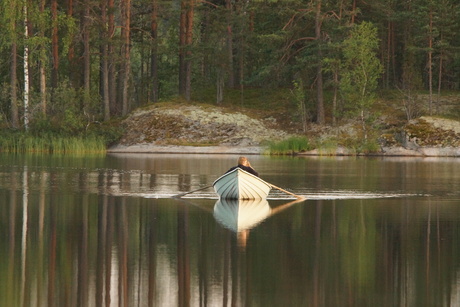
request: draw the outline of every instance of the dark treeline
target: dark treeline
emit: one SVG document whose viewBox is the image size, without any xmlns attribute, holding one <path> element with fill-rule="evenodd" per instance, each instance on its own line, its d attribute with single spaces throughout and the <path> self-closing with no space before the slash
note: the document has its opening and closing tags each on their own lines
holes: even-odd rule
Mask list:
<svg viewBox="0 0 460 307">
<path fill-rule="evenodd" d="M 0 123 L 2 127 L 20 128 L 39 127 L 75 133 L 96 122 L 106 122 L 112 118 L 125 115 L 136 106 L 180 95 L 190 102 L 195 91 L 214 90 L 216 103 L 224 101 L 226 89 L 240 90 L 243 96 L 245 87 L 292 88 L 301 102 L 310 106 L 304 113 L 305 120 L 329 125 L 349 110 L 356 110 L 363 120 L 378 90 L 396 90 L 408 104 L 413 100 L 413 93 L 423 91 L 429 94 L 428 112 L 432 112 L 436 97 L 443 91 L 459 90 L 460 82 L 460 42 L 459 3 L 455 0 L 347 0 L 264 0 L 97 0 L 48 0 L 26 1 L 1 1 L 0 52 Z M 406 113 L 410 112 L 410 105 L 406 105 Z"/>
</svg>

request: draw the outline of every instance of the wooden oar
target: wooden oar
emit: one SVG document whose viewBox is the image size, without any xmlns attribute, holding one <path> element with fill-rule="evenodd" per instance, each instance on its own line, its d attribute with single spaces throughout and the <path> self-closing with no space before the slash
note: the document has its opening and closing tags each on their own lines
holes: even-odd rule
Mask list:
<svg viewBox="0 0 460 307">
<path fill-rule="evenodd" d="M 291 195 L 297 198 L 298 199 L 307 199 L 303 196 L 297 195 L 281 188 L 274 185 L 270 183 L 268 183 L 272 186 L 271 187 L 279 190 L 283 192 Z"/>
<path fill-rule="evenodd" d="M 207 186 L 205 186 L 205 187 L 194 190 L 188 192 L 182 193 L 172 196 L 174 198 L 179 198 L 188 194 L 199 191 L 207 189 L 213 186 L 211 185 Z"/>
</svg>

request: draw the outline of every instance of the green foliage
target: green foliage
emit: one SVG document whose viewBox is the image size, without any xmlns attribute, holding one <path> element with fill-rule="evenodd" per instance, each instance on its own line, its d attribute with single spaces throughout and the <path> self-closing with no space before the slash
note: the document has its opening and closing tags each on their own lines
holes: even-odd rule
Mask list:
<svg viewBox="0 0 460 307">
<path fill-rule="evenodd" d="M 0 133 L 0 151 L 11 152 L 71 153 L 104 153 L 107 145 L 115 142 L 122 134 L 122 130 L 118 122 L 111 122 L 101 123 L 100 107 L 101 105 L 100 99 L 97 95 L 91 97 L 83 91 L 70 87 L 68 83 L 63 83 L 53 92 L 53 101 L 46 117 L 40 112 L 33 113 L 28 132 L 12 131 L 5 129 Z"/>
<path fill-rule="evenodd" d="M 81 89 L 77 89 L 70 87 L 68 83 L 64 82 L 53 92 L 53 102 L 48 111 L 48 119 L 53 131 L 58 131 L 65 135 L 77 135 L 86 133 L 87 128 L 91 125 L 99 122 L 102 118 L 101 112 L 102 104 L 99 96 L 95 95 L 89 95 Z"/>
<path fill-rule="evenodd" d="M 87 135 L 97 139 L 100 139 L 104 141 L 104 144 L 109 146 L 113 144 L 118 141 L 124 132 L 119 122 L 120 121 L 112 121 L 108 122 L 105 122 L 98 125 L 91 125 L 87 131 Z"/>
<path fill-rule="evenodd" d="M 317 1 L 281 0 L 258 0 L 254 1 L 230 1 L 230 8 L 227 1 L 195 2 L 193 42 L 188 48 L 192 65 L 192 100 L 200 100 L 205 92 L 206 100 L 215 101 L 216 84 L 223 95 L 223 105 L 253 106 L 253 93 L 258 92 L 262 99 L 276 91 L 284 92 L 291 87 L 293 80 L 302 80 L 303 106 L 299 109 L 297 93 L 293 97 L 288 93 L 278 101 L 275 107 L 273 102 L 263 108 L 289 109 L 285 114 L 293 120 L 311 121 L 315 112 L 316 96 L 313 92 L 316 86 L 318 65 L 322 59 L 326 120 L 339 114 L 360 114 L 364 129 L 379 89 L 379 80 L 385 89 L 400 88 L 408 98 L 404 106 L 409 117 L 418 116 L 411 111 L 417 108 L 412 91 L 426 90 L 428 85 L 427 67 L 427 53 L 432 54 L 433 81 L 433 88 L 456 90 L 460 89 L 460 55 L 458 51 L 460 44 L 459 3 L 453 0 L 418 0 L 414 2 L 374 0 L 356 3 L 354 8 L 351 2 L 321 1 L 321 37 L 315 33 Z M 70 16 L 65 5 L 58 5 L 56 13 L 48 0 L 42 10 L 40 1 L 0 1 L 0 85 L 10 84 L 11 44 L 17 43 L 17 101 L 20 117 L 24 112 L 22 105 L 23 89 L 24 5 L 27 5 L 30 34 L 28 39 L 31 92 L 30 96 L 31 124 L 36 130 L 73 135 L 84 135 L 102 120 L 102 102 L 98 94 L 101 88 L 101 50 L 110 42 L 109 66 L 114 72 L 109 81 L 111 93 L 116 91 L 124 75 L 120 72 L 126 59 L 120 54 L 123 13 L 119 5 L 105 12 L 113 17 L 115 30 L 108 38 L 104 35 L 109 25 L 102 23 L 100 2 L 74 2 L 74 15 Z M 131 50 L 130 107 L 145 105 L 152 97 L 152 58 L 157 59 L 156 71 L 158 78 L 160 100 L 170 99 L 178 94 L 179 50 L 180 1 L 158 1 L 157 34 L 152 36 L 152 1 L 138 0 L 132 6 Z M 90 53 L 90 93 L 82 93 L 84 49 L 81 42 L 89 35 Z M 45 67 L 48 104 L 47 117 L 40 118 L 40 81 L 39 67 Z M 11 120 L 10 91 L 3 91 L 0 100 L 1 125 L 6 127 Z M 54 63 L 53 29 L 57 29 L 58 62 Z M 111 110 L 118 110 L 119 92 L 110 98 Z M 382 66 L 377 59 L 384 59 L 385 75 L 381 80 Z M 341 92 L 334 91 L 334 102 L 326 96 L 340 87 Z M 433 42 L 432 48 L 428 48 L 429 37 Z M 115 139 L 118 131 L 108 138 Z"/>
<path fill-rule="evenodd" d="M 341 91 L 350 109 L 360 113 L 369 110 L 375 101 L 378 79 L 382 72 L 382 67 L 377 56 L 377 51 L 379 43 L 377 35 L 377 29 L 372 23 L 364 22 L 352 28 L 349 39 L 345 39 L 343 48 L 344 60 L 341 73 Z"/>
<path fill-rule="evenodd" d="M 16 22 L 22 18 L 22 1 L 16 0 L 10 1 L 0 1 L 0 49 L 8 49 L 12 43 L 18 43 L 18 38 L 19 34 L 23 28 L 18 29 L 18 25 Z"/>
<path fill-rule="evenodd" d="M 340 87 L 349 111 L 352 116 L 359 115 L 361 122 L 362 130 L 364 134 L 364 138 L 366 141 L 368 136 L 367 129 L 367 123 L 370 117 L 370 111 L 376 100 L 376 92 L 379 78 L 382 72 L 382 67 L 377 56 L 377 51 L 379 43 L 377 35 L 377 29 L 371 22 L 364 22 L 352 28 L 349 38 L 345 40 L 343 49 L 344 59 L 341 71 L 341 82 Z"/>
</svg>

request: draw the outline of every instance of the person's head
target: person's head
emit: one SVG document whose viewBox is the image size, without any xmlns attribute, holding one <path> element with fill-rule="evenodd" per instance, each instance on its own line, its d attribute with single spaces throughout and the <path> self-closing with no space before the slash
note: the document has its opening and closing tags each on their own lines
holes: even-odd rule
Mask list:
<svg viewBox="0 0 460 307">
<path fill-rule="evenodd" d="M 243 156 L 239 157 L 238 161 L 238 165 L 242 165 L 247 167 L 251 167 L 251 166 L 247 158 Z"/>
</svg>

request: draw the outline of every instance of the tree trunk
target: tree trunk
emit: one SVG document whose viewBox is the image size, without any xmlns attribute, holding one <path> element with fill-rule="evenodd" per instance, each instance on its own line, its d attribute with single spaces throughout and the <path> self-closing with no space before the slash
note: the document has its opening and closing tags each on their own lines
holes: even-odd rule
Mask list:
<svg viewBox="0 0 460 307">
<path fill-rule="evenodd" d="M 76 73 L 78 67 L 76 63 L 75 56 L 75 45 L 73 41 L 72 41 L 69 46 L 68 54 L 67 57 L 69 64 L 70 69 L 69 70 L 69 75 L 68 73 L 70 83 L 72 87 L 77 87 Z M 67 7 L 67 17 L 69 18 L 73 18 L 73 0 L 68 0 Z M 54 81 L 54 77 L 52 75 L 51 86 L 55 87 Z"/>
<path fill-rule="evenodd" d="M 248 13 L 246 7 L 247 1 L 236 1 L 235 7 L 237 16 L 236 18 L 240 20 L 239 31 L 239 35 L 238 44 L 236 48 L 238 57 L 238 72 L 235 84 L 239 84 L 240 94 L 240 104 L 244 106 L 244 100 L 245 96 L 244 89 L 245 63 L 245 55 L 246 41 L 245 39 L 247 35 L 247 20 L 245 17 Z"/>
<path fill-rule="evenodd" d="M 112 39 L 115 33 L 115 21 L 114 10 L 115 12 L 114 0 L 108 0 L 108 57 L 109 77 L 108 75 L 109 81 L 109 100 L 110 104 L 111 114 L 119 114 L 117 99 L 117 94 L 116 71 L 116 64 L 114 54 L 114 48 Z"/>
<path fill-rule="evenodd" d="M 58 85 L 58 72 L 59 66 L 58 33 L 58 19 L 57 0 L 52 0 L 51 5 L 51 11 L 53 27 L 52 30 L 52 60 L 53 62 L 51 76 L 51 86 L 56 89 Z M 69 1 L 69 7 L 71 11 L 72 5 L 72 1 Z"/>
<path fill-rule="evenodd" d="M 84 63 L 83 71 L 84 75 L 83 76 L 85 96 L 89 98 L 90 88 L 91 65 L 90 58 L 90 35 L 89 31 L 90 21 L 90 5 L 89 0 L 84 0 L 84 12 L 82 20 L 83 24 L 83 45 L 84 49 L 83 56 Z M 87 105 L 88 101 L 85 101 L 85 105 Z"/>
<path fill-rule="evenodd" d="M 437 95 L 437 100 L 436 104 L 437 108 L 437 112 L 439 111 L 440 103 L 441 90 L 442 86 L 443 68 L 443 58 L 444 54 L 443 49 L 440 50 L 439 61 L 438 82 Z M 442 33 L 441 35 L 441 42 L 442 40 Z"/>
<path fill-rule="evenodd" d="M 219 68 L 217 73 L 216 84 L 216 93 L 217 91 L 216 99 L 216 103 L 218 104 L 222 103 L 224 94 L 224 74 L 223 70 Z"/>
<path fill-rule="evenodd" d="M 17 101 L 17 45 L 14 41 L 11 46 L 11 64 L 10 68 L 11 68 L 10 84 L 11 98 L 11 117 L 12 127 L 16 129 L 19 128 L 19 115 Z M 16 27 L 13 23 L 13 32 Z"/>
<path fill-rule="evenodd" d="M 185 97 L 187 101 L 191 101 L 191 75 L 192 69 L 191 54 L 192 54 L 191 50 L 193 38 L 193 29 L 194 7 L 194 0 L 188 0 L 187 17 L 186 43 L 186 47 L 187 49 L 185 61 L 186 62 L 185 69 Z"/>
<path fill-rule="evenodd" d="M 351 24 L 354 24 L 355 22 L 355 18 L 357 14 L 356 9 L 357 9 L 356 0 L 352 0 L 352 7 L 351 20 Z"/>
<path fill-rule="evenodd" d="M 151 24 L 151 38 L 153 42 L 152 46 L 151 55 L 151 67 L 152 89 L 152 101 L 156 103 L 159 99 L 159 91 L 158 68 L 158 40 L 157 42 L 158 35 L 157 31 L 158 23 L 157 21 L 158 17 L 158 0 L 152 0 L 152 12 L 151 19 L 152 17 Z"/>
<path fill-rule="evenodd" d="M 124 67 L 123 71 L 122 94 L 122 115 L 126 115 L 129 110 L 129 89 L 130 69 L 131 65 L 130 60 L 130 26 L 131 4 L 131 0 L 123 0 L 123 15 L 124 25 L 122 33 L 124 46 L 123 45 Z"/>
<path fill-rule="evenodd" d="M 46 76 L 45 65 L 42 61 L 40 64 L 40 73 L 39 71 L 40 77 L 40 96 L 42 113 L 44 117 L 46 117 L 47 111 L 47 95 L 46 80 Z"/>
<path fill-rule="evenodd" d="M 235 85 L 234 66 L 233 43 L 233 29 L 232 31 L 233 11 L 232 4 L 231 0 L 226 0 L 227 18 L 227 42 L 228 64 L 228 87 L 233 89 Z"/>
<path fill-rule="evenodd" d="M 318 49 L 317 53 L 318 57 L 317 78 L 317 124 L 324 124 L 325 122 L 324 106 L 323 97 L 323 82 L 322 67 L 321 32 L 322 19 L 321 10 L 322 0 L 317 0 L 316 5 L 315 28 L 315 35 L 317 42 Z"/>
<path fill-rule="evenodd" d="M 338 67 L 334 69 L 333 74 L 334 83 L 333 88 L 333 93 L 332 112 L 332 122 L 333 126 L 336 126 L 337 122 L 337 100 L 338 96 L 339 78 L 339 71 Z"/>
<path fill-rule="evenodd" d="M 385 61 L 385 73 L 384 80 L 385 80 L 384 84 L 385 88 L 389 88 L 390 78 L 390 71 L 391 51 L 391 31 L 392 26 L 390 25 L 392 24 L 388 19 L 387 24 L 387 40 L 386 49 L 385 54 L 386 52 Z"/>
<path fill-rule="evenodd" d="M 44 117 L 46 117 L 47 109 L 47 99 L 46 76 L 46 69 L 45 65 L 46 51 L 44 44 L 41 44 L 40 49 L 40 73 L 39 71 L 40 79 L 40 90 L 41 98 L 42 112 Z M 40 12 L 41 16 L 44 13 L 46 1 L 45 0 L 41 0 L 40 5 Z M 43 40 L 45 38 L 45 34 L 43 29 L 41 27 L 40 32 L 40 36 Z"/>
<path fill-rule="evenodd" d="M 109 87 L 109 80 L 108 57 L 108 43 L 107 20 L 107 0 L 101 0 L 101 13 L 102 25 L 103 25 L 102 29 L 101 60 L 101 74 L 102 90 L 102 94 L 104 110 L 104 120 L 106 121 L 110 120 L 110 110 Z"/>
<path fill-rule="evenodd" d="M 179 37 L 179 95 L 184 96 L 185 94 L 185 51 L 186 34 L 187 24 L 186 26 L 187 20 L 186 10 L 187 8 L 187 0 L 181 0 L 181 7 Z"/>
<path fill-rule="evenodd" d="M 428 64 L 428 69 L 429 101 L 429 114 L 432 115 L 432 111 L 433 91 L 433 86 L 432 81 L 433 77 L 432 66 L 433 65 L 432 61 L 433 49 L 432 51 L 433 45 L 433 15 L 432 8 L 430 8 L 429 19 L 429 37 Z"/>
<path fill-rule="evenodd" d="M 393 21 L 391 24 L 392 31 L 391 29 L 392 36 L 391 34 L 391 65 L 392 79 L 393 85 L 397 82 L 398 78 L 396 74 L 396 52 L 395 47 L 396 45 L 395 24 Z"/>
<path fill-rule="evenodd" d="M 191 48 L 193 36 L 193 28 L 194 6 L 194 0 L 182 0 L 181 5 L 180 26 L 179 41 L 179 94 L 185 97 L 186 101 L 190 101 L 191 97 Z"/>
</svg>

